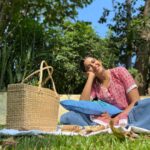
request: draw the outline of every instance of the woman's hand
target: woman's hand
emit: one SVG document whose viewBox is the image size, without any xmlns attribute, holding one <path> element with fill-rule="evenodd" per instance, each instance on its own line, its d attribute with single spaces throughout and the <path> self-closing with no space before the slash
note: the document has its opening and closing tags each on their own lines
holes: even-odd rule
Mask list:
<svg viewBox="0 0 150 150">
<path fill-rule="evenodd" d="M 89 79 L 90 78 L 94 79 L 95 77 L 95 73 L 91 71 L 88 71 L 87 73 L 86 71 L 86 75 Z"/>
<path fill-rule="evenodd" d="M 120 117 L 118 114 L 116 117 L 112 118 L 111 117 L 108 112 L 106 112 L 100 115 L 101 120 L 103 120 L 105 122 L 110 123 L 111 119 L 113 121 L 114 125 L 117 125 L 119 123 Z"/>
<path fill-rule="evenodd" d="M 114 125 L 118 125 L 119 121 L 119 116 L 117 116 L 111 119 L 113 121 Z"/>
<path fill-rule="evenodd" d="M 113 118 L 112 119 L 113 123 L 114 121 L 114 125 L 122 125 L 120 126 L 124 125 L 123 126 L 126 125 L 127 125 L 128 116 L 129 115 L 124 112 L 123 112 L 119 114 Z"/>
<path fill-rule="evenodd" d="M 94 116 L 93 119 L 97 119 L 109 124 L 109 122 L 110 122 L 112 118 L 111 117 L 108 113 L 109 112 L 106 112 L 98 116 Z"/>
<path fill-rule="evenodd" d="M 111 117 L 108 112 L 104 112 L 106 113 L 101 114 L 101 117 L 105 119 L 110 120 L 111 118 Z"/>
</svg>

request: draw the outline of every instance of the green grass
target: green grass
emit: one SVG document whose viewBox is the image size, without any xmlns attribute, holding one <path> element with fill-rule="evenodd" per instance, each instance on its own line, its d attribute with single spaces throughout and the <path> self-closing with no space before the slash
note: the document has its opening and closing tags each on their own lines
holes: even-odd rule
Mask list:
<svg viewBox="0 0 150 150">
<path fill-rule="evenodd" d="M 16 143 L 16 145 L 6 145 L 4 146 L 8 148 L 6 149 L 25 150 L 35 149 L 55 150 L 149 150 L 150 148 L 150 139 L 147 139 L 143 136 L 135 140 L 132 140 L 126 139 L 122 141 L 121 141 L 114 136 L 115 135 L 110 135 L 106 134 L 108 135 L 98 135 L 89 137 L 73 136 L 56 136 L 52 135 L 46 136 L 30 136 L 15 137 L 14 140 Z M 0 141 L 2 141 L 0 143 L 3 143 L 6 139 L 6 137 L 4 138 L 1 137 Z"/>
<path fill-rule="evenodd" d="M 142 135 L 138 138 L 134 140 L 128 139 L 130 138 L 125 138 L 125 140 L 120 140 L 116 138 L 113 134 L 101 134 L 97 135 L 88 137 L 74 136 L 68 136 L 60 135 L 56 136 L 52 135 L 34 136 L 30 136 L 10 137 L 0 137 L 0 150 L 1 150 L 3 144 L 4 149 L 17 150 L 149 150 L 150 148 L 150 137 L 148 136 Z M 6 145 L 6 141 L 13 142 L 11 143 L 7 143 Z"/>
</svg>

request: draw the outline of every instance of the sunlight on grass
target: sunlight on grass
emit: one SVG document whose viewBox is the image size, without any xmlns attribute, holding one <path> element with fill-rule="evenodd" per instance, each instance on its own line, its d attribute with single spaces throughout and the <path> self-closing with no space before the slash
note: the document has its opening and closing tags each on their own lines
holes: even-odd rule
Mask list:
<svg viewBox="0 0 150 150">
<path fill-rule="evenodd" d="M 150 149 L 150 136 L 148 135 L 143 135 L 139 136 L 139 138 L 132 140 L 128 138 L 126 138 L 123 140 L 118 139 L 117 137 L 112 134 L 98 134 L 100 135 L 89 136 L 91 137 L 73 136 L 68 136 L 60 135 L 54 136 L 56 135 L 48 135 L 28 136 L 20 136 L 16 137 L 0 136 L 0 149 L 2 148 L 6 149 L 23 150 L 34 149 L 39 150 L 37 149 L 54 150 L 103 150 L 146 150 Z M 0 129 L 4 128 L 4 126 L 0 125 Z"/>
<path fill-rule="evenodd" d="M 146 150 L 150 149 L 150 137 L 145 138 L 145 136 L 143 135 L 139 136 L 141 137 L 135 140 L 126 139 L 121 141 L 122 140 L 117 139 L 114 135 L 110 134 L 101 134 L 99 135 L 92 136 L 88 137 L 74 136 L 66 136 L 60 135 L 56 136 L 52 135 L 48 135 L 42 136 L 43 135 L 37 136 L 28 136 L 14 137 L 13 140 L 16 144 L 15 146 L 13 145 L 5 145 L 5 147 L 12 149 L 14 148 L 15 150 L 32 149 L 37 149 L 56 150 L 101 150 L 99 149 L 106 150 L 128 150 L 126 149 L 135 150 Z M 7 140 L 8 137 L 1 137 L 0 140 L 0 144 L 3 145 L 5 140 Z"/>
</svg>

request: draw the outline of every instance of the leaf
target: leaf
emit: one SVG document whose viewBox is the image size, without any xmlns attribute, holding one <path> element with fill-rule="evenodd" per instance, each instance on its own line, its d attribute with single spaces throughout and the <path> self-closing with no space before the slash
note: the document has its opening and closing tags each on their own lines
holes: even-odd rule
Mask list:
<svg viewBox="0 0 150 150">
<path fill-rule="evenodd" d="M 4 140 L 1 142 L 1 146 L 4 148 L 8 146 L 16 146 L 17 144 L 17 142 L 13 139 L 15 138 L 12 137 L 8 138 Z"/>
<path fill-rule="evenodd" d="M 114 123 L 112 119 L 110 122 L 110 127 L 113 133 L 117 138 L 121 140 L 125 140 L 125 136 L 126 138 L 125 134 L 126 133 L 124 133 L 120 130 L 119 129 L 114 127 Z"/>
</svg>

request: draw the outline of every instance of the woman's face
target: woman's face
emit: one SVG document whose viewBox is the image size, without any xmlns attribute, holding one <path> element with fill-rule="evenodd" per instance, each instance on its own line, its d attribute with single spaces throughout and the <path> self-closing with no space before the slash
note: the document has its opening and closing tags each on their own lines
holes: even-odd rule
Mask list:
<svg viewBox="0 0 150 150">
<path fill-rule="evenodd" d="M 91 57 L 87 57 L 86 59 L 85 57 L 84 64 L 84 65 L 86 72 L 92 72 L 96 74 L 101 73 L 103 70 L 104 69 L 102 65 L 101 61 L 100 61 L 96 59 Z"/>
</svg>

